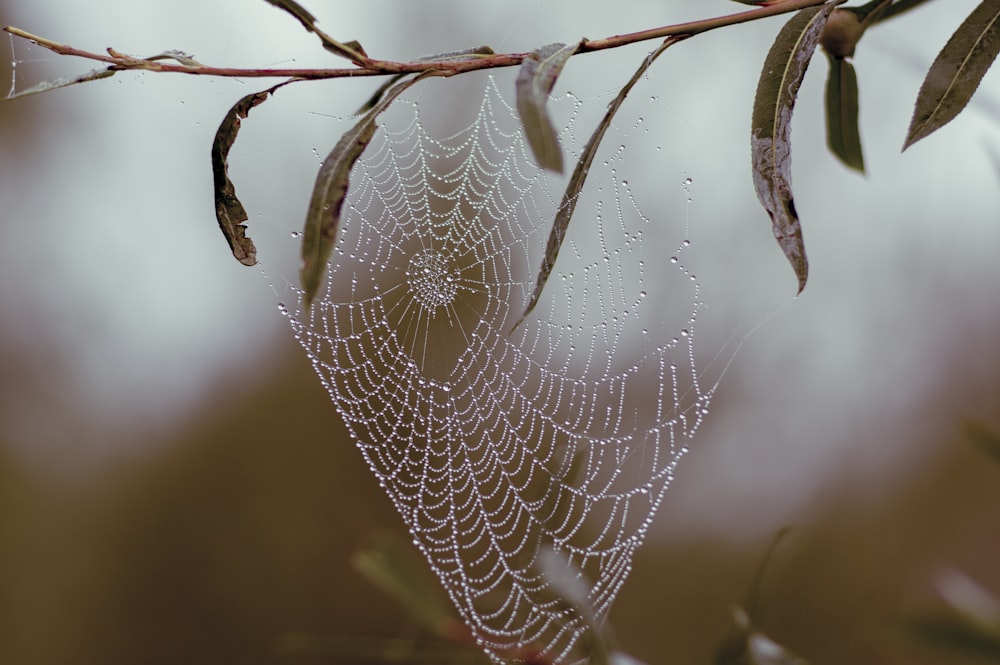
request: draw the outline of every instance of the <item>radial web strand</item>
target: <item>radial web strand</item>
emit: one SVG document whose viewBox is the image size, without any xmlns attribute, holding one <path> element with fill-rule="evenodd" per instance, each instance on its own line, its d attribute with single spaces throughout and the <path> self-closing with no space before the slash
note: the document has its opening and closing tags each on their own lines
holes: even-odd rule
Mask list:
<svg viewBox="0 0 1000 665">
<path fill-rule="evenodd" d="M 479 643 L 496 661 L 524 659 L 530 653 L 558 663 L 582 660 L 587 621 L 551 588 L 539 566 L 542 553 L 552 547 L 584 578 L 595 615 L 603 620 L 626 577 L 682 454 L 706 413 L 712 388 L 700 386 L 693 355 L 694 323 L 700 306 L 698 281 L 685 269 L 686 219 L 665 214 L 665 192 L 681 193 L 680 177 L 664 177 L 662 168 L 641 168 L 626 179 L 629 139 L 652 151 L 653 138 L 639 116 L 625 121 L 623 145 L 605 145 L 594 162 L 593 186 L 586 186 L 558 261 L 534 313 L 512 331 L 530 297 L 565 181 L 538 171 L 511 108 L 493 77 L 487 79 L 475 116 L 461 132 L 442 138 L 433 135 L 426 99 L 402 98 L 382 116 L 377 136 L 355 168 L 324 292 L 307 313 L 295 288 L 281 306 L 364 457 Z M 593 128 L 580 98 L 567 95 L 553 102 L 564 123 L 563 144 L 572 165 Z M 640 189 L 648 207 L 662 212 L 647 215 L 639 205 Z"/>
</svg>

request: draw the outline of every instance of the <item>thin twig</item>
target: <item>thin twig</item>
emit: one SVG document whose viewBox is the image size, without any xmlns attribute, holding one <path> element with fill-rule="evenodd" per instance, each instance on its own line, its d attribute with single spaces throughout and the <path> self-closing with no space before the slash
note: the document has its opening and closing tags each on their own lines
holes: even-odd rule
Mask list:
<svg viewBox="0 0 1000 665">
<path fill-rule="evenodd" d="M 362 67 L 327 69 L 264 69 L 231 68 L 177 64 L 126 55 L 110 48 L 107 55 L 83 50 L 32 34 L 17 27 L 7 26 L 2 29 L 14 36 L 28 40 L 60 55 L 74 56 L 106 63 L 114 71 L 137 70 L 223 77 L 325 79 L 377 76 L 420 72 L 433 69 L 451 75 L 477 70 L 518 66 L 529 53 L 510 53 L 464 59 L 417 60 L 412 62 L 401 62 L 371 59 L 365 59 Z M 584 40 L 577 53 L 609 49 L 649 40 L 675 36 L 687 37 L 719 28 L 769 17 L 813 6 L 825 4 L 828 0 L 786 0 L 780 3 L 730 15 L 678 24 L 595 40 Z"/>
</svg>

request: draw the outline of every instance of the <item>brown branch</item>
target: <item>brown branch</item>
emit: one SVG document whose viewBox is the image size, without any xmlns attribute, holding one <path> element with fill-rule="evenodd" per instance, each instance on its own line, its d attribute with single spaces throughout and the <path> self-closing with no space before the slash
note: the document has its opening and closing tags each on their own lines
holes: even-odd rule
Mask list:
<svg viewBox="0 0 1000 665">
<path fill-rule="evenodd" d="M 107 55 L 83 50 L 41 37 L 12 26 L 2 28 L 10 34 L 32 42 L 60 55 L 74 56 L 106 63 L 112 71 L 137 70 L 223 77 L 325 79 L 416 73 L 428 70 L 435 70 L 451 75 L 476 70 L 518 66 L 529 53 L 512 53 L 456 59 L 422 60 L 406 62 L 366 59 L 363 66 L 331 69 L 304 69 L 300 68 L 272 69 L 230 68 L 176 64 L 126 55 L 109 48 Z M 665 37 L 686 37 L 723 27 L 743 23 L 826 3 L 829 0 L 785 0 L 772 5 L 730 15 L 678 24 L 595 40 L 583 40 L 577 53 L 602 50 Z"/>
</svg>

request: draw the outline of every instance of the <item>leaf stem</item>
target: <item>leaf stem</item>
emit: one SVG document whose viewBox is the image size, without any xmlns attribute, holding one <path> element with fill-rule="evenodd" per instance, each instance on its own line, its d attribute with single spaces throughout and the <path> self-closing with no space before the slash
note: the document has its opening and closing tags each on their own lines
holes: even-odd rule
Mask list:
<svg viewBox="0 0 1000 665">
<path fill-rule="evenodd" d="M 32 42 L 58 54 L 78 57 L 107 63 L 113 71 L 136 70 L 221 77 L 327 79 L 392 75 L 436 70 L 447 76 L 478 70 L 518 66 L 531 53 L 509 53 L 486 56 L 478 55 L 460 59 L 454 58 L 401 62 L 359 57 L 358 66 L 349 68 L 315 69 L 230 68 L 169 63 L 155 59 L 130 56 L 109 48 L 106 55 L 80 49 L 39 36 L 13 26 L 7 26 L 2 29 L 12 35 Z M 669 37 L 688 37 L 722 27 L 734 25 L 824 4 L 830 0 L 787 0 L 777 4 L 714 18 L 677 24 L 594 40 L 583 40 L 577 53 L 616 48 L 644 41 Z M 911 4 L 914 0 L 902 0 L 901 4 Z"/>
</svg>

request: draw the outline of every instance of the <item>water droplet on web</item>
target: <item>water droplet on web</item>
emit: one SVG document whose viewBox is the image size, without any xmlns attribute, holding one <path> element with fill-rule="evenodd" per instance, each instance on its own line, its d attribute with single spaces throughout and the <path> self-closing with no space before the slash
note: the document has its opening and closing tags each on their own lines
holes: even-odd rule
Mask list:
<svg viewBox="0 0 1000 665">
<path fill-rule="evenodd" d="M 533 289 L 559 196 L 530 158 L 522 133 L 501 131 L 518 117 L 492 87 L 468 130 L 445 138 L 430 135 L 419 119 L 424 106 L 403 96 L 360 160 L 350 186 L 323 303 L 300 322 L 301 341 L 366 460 L 407 523 L 414 542 L 470 621 L 471 635 L 494 655 L 537 643 L 553 654 L 566 653 L 584 629 L 578 612 L 538 602 L 535 550 L 512 554 L 506 542 L 529 542 L 532 533 L 556 545 L 576 565 L 584 563 L 603 617 L 673 473 L 677 452 L 700 424 L 708 401 L 691 353 L 698 290 L 682 268 L 663 270 L 660 231 L 675 233 L 665 248 L 678 247 L 683 231 L 646 196 L 662 186 L 645 178 L 631 151 L 663 141 L 655 116 L 610 126 L 603 168 L 597 159 L 577 214 L 590 223 L 564 245 L 557 280 L 552 278 L 536 310 L 510 333 Z M 534 488 L 524 482 L 545 471 L 554 497 L 577 496 L 561 530 L 554 532 L 530 509 Z M 561 137 L 579 151 L 583 101 L 569 100 L 578 106 Z M 610 562 L 584 534 L 603 529 L 601 544 L 622 554 Z M 452 574 L 471 554 L 483 570 Z M 503 468 L 484 484 L 475 482 L 476 471 Z M 427 162 L 448 166 L 428 181 Z M 574 467 L 573 475 L 556 476 L 559 464 Z M 562 645 L 547 643 L 554 625 Z M 578 470 L 574 451 L 587 453 Z"/>
</svg>

